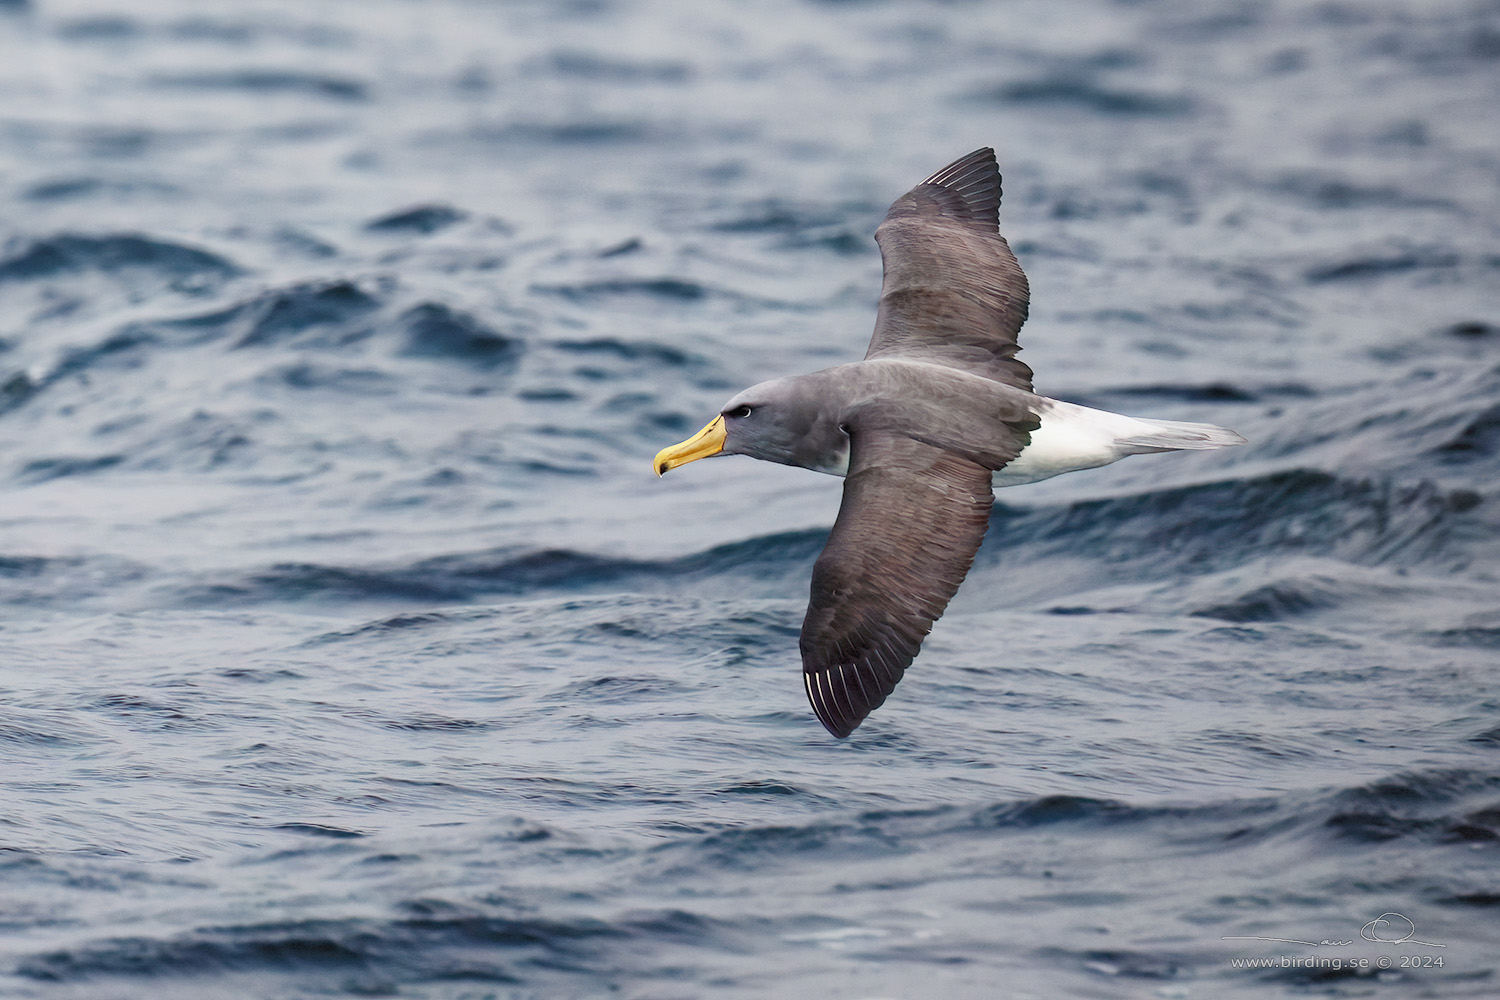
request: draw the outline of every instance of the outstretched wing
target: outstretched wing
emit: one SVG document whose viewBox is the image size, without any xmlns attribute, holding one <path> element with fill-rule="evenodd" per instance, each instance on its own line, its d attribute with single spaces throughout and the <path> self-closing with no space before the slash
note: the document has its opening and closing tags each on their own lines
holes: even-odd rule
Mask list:
<svg viewBox="0 0 1500 1000">
<path fill-rule="evenodd" d="M 998 211 L 1001 195 L 1000 177 L 993 149 L 982 148 L 940 170 L 894 202 L 875 234 L 884 262 L 884 278 L 875 330 L 866 358 L 901 357 L 947 365 L 1029 391 L 1032 387 L 1032 370 L 1016 358 L 1018 332 L 1028 313 L 1029 291 L 1027 280 L 1008 244 L 998 231 Z"/>
<path fill-rule="evenodd" d="M 888 697 L 968 572 L 987 527 L 993 496 L 989 469 L 954 454 L 886 431 L 851 433 L 851 459 L 838 518 L 812 573 L 811 598 L 800 640 L 806 690 L 817 717 L 834 736 L 845 737 Z"/>
</svg>

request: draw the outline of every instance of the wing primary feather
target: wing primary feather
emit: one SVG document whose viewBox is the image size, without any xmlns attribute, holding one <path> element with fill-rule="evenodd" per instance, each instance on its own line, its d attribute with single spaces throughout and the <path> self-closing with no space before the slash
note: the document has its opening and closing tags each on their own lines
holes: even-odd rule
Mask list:
<svg viewBox="0 0 1500 1000">
<path fill-rule="evenodd" d="M 823 672 L 818 672 L 813 675 L 815 688 L 817 695 L 817 707 L 820 720 L 832 731 L 836 731 L 835 710 L 830 704 L 828 693 L 825 688 L 825 678 Z"/>
<path fill-rule="evenodd" d="M 858 687 L 859 700 L 858 704 L 863 708 L 862 715 L 867 714 L 871 706 L 876 703 L 878 699 L 871 696 L 870 692 L 866 687 L 862 673 L 857 664 L 851 662 L 841 665 L 841 673 L 845 674 L 845 686 L 852 704 L 854 702 L 853 691 L 849 690 L 851 686 L 848 682 L 847 675 L 852 674 L 854 681 L 853 687 Z"/>
<path fill-rule="evenodd" d="M 824 686 L 824 680 L 821 673 L 814 673 L 812 677 L 817 699 L 816 707 L 820 718 L 826 725 L 832 727 L 833 712 L 828 702 L 828 698 Z"/>
<path fill-rule="evenodd" d="M 901 671 L 897 669 L 893 661 L 894 657 L 885 645 L 881 644 L 872 649 L 871 662 L 879 671 L 889 686 L 894 687 L 901 678 Z"/>
<path fill-rule="evenodd" d="M 824 726 L 832 731 L 827 710 L 816 682 L 816 675 L 804 671 L 804 682 L 810 703 L 815 713 Z"/>
<path fill-rule="evenodd" d="M 858 717 L 845 675 L 846 664 L 841 662 L 835 666 L 838 672 L 837 684 L 834 683 L 831 670 L 829 687 L 840 713 L 841 722 L 852 721 Z M 842 689 L 842 700 L 840 700 L 840 689 Z"/>
<path fill-rule="evenodd" d="M 852 720 L 847 707 L 839 703 L 837 689 L 830 669 L 820 673 L 820 686 L 826 685 L 825 700 L 829 707 L 829 716 L 834 732 L 847 732 L 853 729 Z"/>
<path fill-rule="evenodd" d="M 998 229 L 998 210 L 1002 196 L 997 162 L 993 148 L 983 147 L 945 167 L 924 180 L 922 184 L 943 188 L 954 193 L 961 199 L 970 218 Z"/>
</svg>

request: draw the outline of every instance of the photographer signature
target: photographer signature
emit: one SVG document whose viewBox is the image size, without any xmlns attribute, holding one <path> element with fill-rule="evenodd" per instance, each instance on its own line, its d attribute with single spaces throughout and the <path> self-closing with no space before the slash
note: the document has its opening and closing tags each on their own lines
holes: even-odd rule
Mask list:
<svg viewBox="0 0 1500 1000">
<path fill-rule="evenodd" d="M 1364 924 L 1359 935 L 1363 941 L 1386 944 L 1407 944 L 1446 949 L 1446 944 L 1416 940 L 1414 923 L 1404 915 L 1394 912 L 1386 912 Z M 1338 940 L 1326 939 L 1316 941 L 1256 935 L 1221 936 L 1221 940 L 1253 940 L 1302 945 L 1312 947 L 1347 947 L 1355 943 L 1351 940 Z"/>
</svg>

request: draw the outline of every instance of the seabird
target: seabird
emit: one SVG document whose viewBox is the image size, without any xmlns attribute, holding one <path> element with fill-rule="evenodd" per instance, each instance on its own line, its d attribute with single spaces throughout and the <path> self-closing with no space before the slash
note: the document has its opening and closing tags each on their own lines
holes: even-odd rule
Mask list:
<svg viewBox="0 0 1500 1000">
<path fill-rule="evenodd" d="M 836 737 L 845 738 L 891 693 L 964 578 L 987 530 L 994 488 L 1034 482 L 1072 471 L 1100 467 L 1130 455 L 1224 447 L 1245 443 L 1238 433 L 1213 425 L 1131 417 L 1040 396 L 1033 391 L 1031 369 L 1017 358 L 1017 334 L 1028 313 L 1029 283 L 997 225 L 1002 186 L 993 148 L 981 148 L 934 173 L 896 201 L 875 233 L 885 270 L 874 332 L 865 360 L 761 383 L 738 394 L 698 434 L 655 455 L 656 475 L 700 458 L 737 454 L 845 477 L 842 504 L 824 549 L 812 569 L 811 597 L 799 640 L 806 692 L 819 721 Z"/>
</svg>

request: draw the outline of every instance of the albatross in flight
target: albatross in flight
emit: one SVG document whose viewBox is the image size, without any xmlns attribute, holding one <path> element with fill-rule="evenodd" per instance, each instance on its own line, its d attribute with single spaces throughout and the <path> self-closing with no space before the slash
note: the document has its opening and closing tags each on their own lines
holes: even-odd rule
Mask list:
<svg viewBox="0 0 1500 1000">
<path fill-rule="evenodd" d="M 811 597 L 799 640 L 806 692 L 819 721 L 837 738 L 847 737 L 891 693 L 968 572 L 988 525 L 994 488 L 1034 482 L 1067 472 L 1103 466 L 1126 456 L 1186 449 L 1212 449 L 1244 443 L 1240 434 L 1213 425 L 1128 417 L 1034 394 L 1031 369 L 1015 357 L 1029 299 L 1028 281 L 997 225 L 1002 186 L 993 149 L 984 147 L 937 171 L 895 202 L 875 233 L 885 272 L 873 337 L 863 361 L 761 383 L 738 394 L 697 434 L 656 454 L 656 474 L 710 456 L 737 454 L 845 477 L 842 503 L 825 548 L 812 568 Z"/>
</svg>

